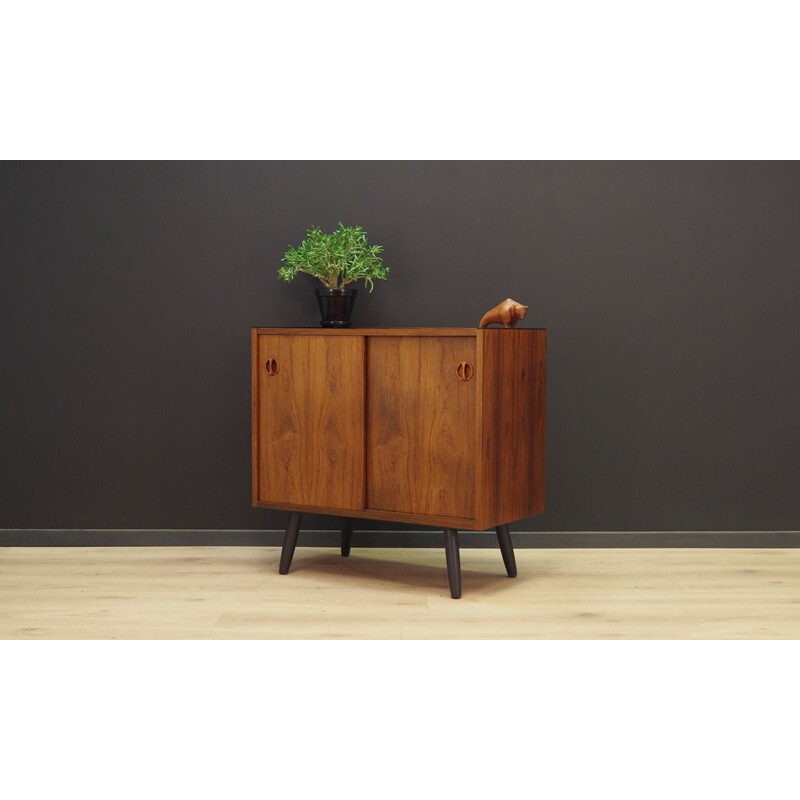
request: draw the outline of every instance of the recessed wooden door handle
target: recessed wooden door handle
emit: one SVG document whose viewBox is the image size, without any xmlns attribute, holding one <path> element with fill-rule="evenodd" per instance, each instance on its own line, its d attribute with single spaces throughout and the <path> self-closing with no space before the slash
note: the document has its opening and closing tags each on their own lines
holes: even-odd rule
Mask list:
<svg viewBox="0 0 800 800">
<path fill-rule="evenodd" d="M 468 381 L 472 378 L 474 371 L 472 364 L 466 361 L 462 361 L 457 365 L 456 371 L 458 378 L 462 381 Z"/>
<path fill-rule="evenodd" d="M 266 362 L 265 368 L 268 375 L 273 376 L 277 374 L 279 370 L 278 362 L 273 358 L 269 358 Z"/>
</svg>

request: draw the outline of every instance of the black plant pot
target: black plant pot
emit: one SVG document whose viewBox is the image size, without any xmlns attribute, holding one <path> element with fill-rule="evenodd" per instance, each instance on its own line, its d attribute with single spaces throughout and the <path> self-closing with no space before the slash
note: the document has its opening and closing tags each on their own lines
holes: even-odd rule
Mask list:
<svg viewBox="0 0 800 800">
<path fill-rule="evenodd" d="M 320 288 L 315 291 L 318 300 L 322 317 L 321 327 L 346 328 L 351 326 L 351 318 L 353 306 L 357 293 L 357 289 L 343 288 L 332 289 L 326 288 Z"/>
</svg>

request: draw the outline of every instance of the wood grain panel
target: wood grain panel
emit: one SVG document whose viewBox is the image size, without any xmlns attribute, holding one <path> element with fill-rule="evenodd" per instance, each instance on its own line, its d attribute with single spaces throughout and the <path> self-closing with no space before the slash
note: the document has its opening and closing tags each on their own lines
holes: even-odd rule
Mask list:
<svg viewBox="0 0 800 800">
<path fill-rule="evenodd" d="M 478 471 L 478 527 L 486 528 L 518 520 L 544 511 L 546 348 L 546 331 L 535 329 L 488 329 L 480 331 L 478 339 L 478 363 L 482 378 L 481 396 L 479 404 L 478 423 L 481 439 Z"/>
<path fill-rule="evenodd" d="M 371 509 L 456 518 L 475 519 L 475 465 L 476 451 L 475 428 L 477 374 L 469 381 L 459 380 L 456 370 L 461 361 L 475 362 L 476 350 L 474 334 L 467 337 L 393 337 L 371 336 L 367 340 L 367 507 Z"/>
<path fill-rule="evenodd" d="M 258 408 L 253 431 L 257 440 L 258 501 L 347 510 L 364 508 L 364 337 L 333 337 L 318 333 L 314 336 L 259 335 L 257 351 Z M 277 362 L 277 374 L 267 375 L 266 362 L 273 359 Z"/>
<path fill-rule="evenodd" d="M 252 505 L 257 506 L 259 499 L 259 481 L 258 477 L 259 455 L 259 436 L 258 432 L 259 400 L 259 336 L 256 329 L 251 329 L 251 448 L 252 452 L 251 489 Z"/>
</svg>

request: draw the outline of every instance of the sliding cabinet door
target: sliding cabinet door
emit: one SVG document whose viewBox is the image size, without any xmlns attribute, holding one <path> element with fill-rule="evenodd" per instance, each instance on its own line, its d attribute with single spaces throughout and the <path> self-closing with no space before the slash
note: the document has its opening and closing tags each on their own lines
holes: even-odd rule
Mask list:
<svg viewBox="0 0 800 800">
<path fill-rule="evenodd" d="M 258 502 L 346 510 L 364 508 L 364 338 L 360 336 L 330 336 L 320 335 L 264 334 L 257 336 L 257 411 L 254 423 Z"/>
<path fill-rule="evenodd" d="M 470 519 L 475 515 L 475 458 L 476 412 L 475 337 L 369 336 L 367 342 L 367 505 L 369 509 L 425 515 Z"/>
</svg>

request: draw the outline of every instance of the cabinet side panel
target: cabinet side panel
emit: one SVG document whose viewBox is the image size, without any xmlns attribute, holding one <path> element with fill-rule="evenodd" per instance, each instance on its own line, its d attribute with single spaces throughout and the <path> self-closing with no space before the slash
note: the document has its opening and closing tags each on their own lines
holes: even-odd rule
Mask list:
<svg viewBox="0 0 800 800">
<path fill-rule="evenodd" d="M 546 332 L 542 330 L 525 330 L 486 329 L 480 332 L 482 339 L 482 402 L 480 406 L 481 436 L 480 455 L 479 520 L 482 527 L 492 527 L 544 512 L 546 345 Z"/>
<path fill-rule="evenodd" d="M 475 363 L 475 337 L 392 337 L 370 336 L 367 348 L 367 508 L 384 511 L 475 520 L 475 415 L 478 380 L 470 374 L 470 380 L 460 380 L 457 370 L 460 362 L 469 362 L 471 371 Z"/>
<path fill-rule="evenodd" d="M 251 438 L 252 460 L 251 475 L 252 485 L 251 490 L 253 507 L 257 505 L 259 499 L 258 492 L 259 479 L 258 472 L 259 459 L 258 454 L 258 408 L 259 404 L 258 395 L 259 360 L 258 345 L 258 335 L 256 329 L 251 329 L 251 402 L 252 406 L 251 415 Z"/>
<path fill-rule="evenodd" d="M 323 334 L 300 336 L 286 335 L 259 335 L 257 432 L 258 440 L 258 497 L 261 502 L 347 510 L 364 508 L 364 337 L 327 337 Z M 272 375 L 265 369 L 268 361 L 271 365 Z"/>
</svg>

